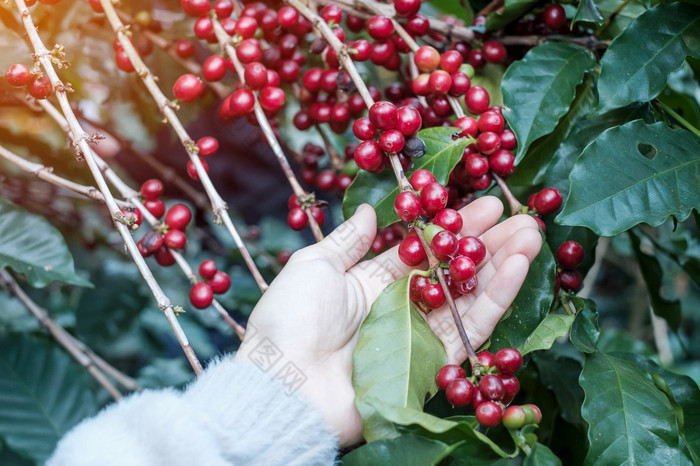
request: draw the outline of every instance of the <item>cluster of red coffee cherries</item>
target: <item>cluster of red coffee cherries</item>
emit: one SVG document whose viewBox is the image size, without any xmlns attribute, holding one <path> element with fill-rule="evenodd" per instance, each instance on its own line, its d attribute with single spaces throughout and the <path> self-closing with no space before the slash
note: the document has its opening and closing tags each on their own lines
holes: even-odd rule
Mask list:
<svg viewBox="0 0 700 466">
<path fill-rule="evenodd" d="M 193 285 L 190 290 L 189 297 L 190 301 L 195 308 L 199 309 L 203 309 L 209 306 L 213 302 L 214 294 L 222 294 L 229 290 L 231 284 L 230 277 L 224 272 L 218 270 L 217 265 L 213 260 L 209 259 L 202 262 L 198 269 L 201 280 Z"/>
<path fill-rule="evenodd" d="M 33 73 L 25 64 L 12 64 L 5 73 L 5 77 L 8 83 L 17 87 L 26 87 L 27 92 L 33 97 L 37 99 L 45 99 L 51 95 L 53 87 L 48 76 L 36 70 Z"/>
<path fill-rule="evenodd" d="M 563 200 L 560 192 L 556 188 L 547 187 L 531 195 L 528 199 L 528 213 L 536 219 L 542 231 L 546 231 L 546 227 L 544 222 L 541 218 L 542 215 L 549 215 L 555 213 L 561 207 Z"/>
<path fill-rule="evenodd" d="M 521 406 L 508 406 L 512 401 L 520 389 L 520 383 L 514 374 L 522 367 L 523 359 L 519 351 L 512 348 L 504 348 L 494 354 L 487 351 L 477 352 L 477 357 L 481 366 L 479 372 L 467 377 L 465 370 L 460 365 L 447 365 L 441 368 L 436 377 L 436 382 L 439 388 L 445 391 L 446 398 L 455 407 L 465 407 L 470 406 L 475 412 L 477 421 L 484 427 L 494 427 L 502 422 L 508 429 L 518 429 L 528 424 L 539 424 L 542 417 L 540 409 L 535 405 L 529 404 Z"/>
<path fill-rule="evenodd" d="M 354 179 L 357 172 L 357 167 L 351 163 L 347 163 L 348 160 L 352 160 L 353 153 L 345 153 L 345 164 L 339 174 L 332 168 L 327 168 L 319 170 L 321 160 L 325 154 L 325 150 L 321 147 L 315 144 L 308 142 L 303 147 L 299 158 L 302 165 L 301 177 L 305 184 L 309 186 L 315 186 L 320 192 L 331 192 L 335 190 L 341 196 L 350 185 Z"/>
<path fill-rule="evenodd" d="M 555 294 L 557 294 L 560 287 L 566 291 L 576 292 L 581 288 L 583 280 L 583 276 L 576 268 L 582 263 L 584 256 L 584 249 L 581 244 L 574 240 L 570 240 L 561 244 L 556 253 L 556 259 L 559 265 L 556 278 Z"/>
<path fill-rule="evenodd" d="M 367 117 L 358 118 L 353 125 L 353 134 L 362 141 L 357 147 L 354 153 L 354 160 L 360 168 L 370 172 L 376 173 L 382 170 L 388 161 L 384 154 L 397 154 L 402 153 L 406 156 L 412 158 L 422 157 L 425 153 L 426 147 L 422 139 L 415 137 L 422 124 L 422 119 L 420 113 L 415 107 L 409 106 L 396 107 L 393 103 L 386 101 L 378 101 L 371 106 Z"/>
<path fill-rule="evenodd" d="M 309 221 L 305 209 L 309 209 L 312 216 L 319 226 L 323 225 L 325 219 L 325 215 L 320 205 L 322 204 L 315 200 L 315 196 L 308 194 L 301 198 L 298 197 L 293 193 L 288 200 L 288 206 L 290 210 L 287 217 L 287 223 L 293 230 L 298 231 L 302 230 L 308 225 Z"/>
<path fill-rule="evenodd" d="M 191 219 L 191 213 L 188 207 L 183 204 L 175 204 L 165 213 L 164 226 L 161 231 L 151 230 L 146 233 L 137 243 L 138 248 L 143 257 L 148 257 L 153 255 L 158 263 L 163 266 L 169 266 L 174 264 L 175 260 L 169 250 L 180 250 L 185 247 L 187 240 L 185 230 Z"/>
</svg>

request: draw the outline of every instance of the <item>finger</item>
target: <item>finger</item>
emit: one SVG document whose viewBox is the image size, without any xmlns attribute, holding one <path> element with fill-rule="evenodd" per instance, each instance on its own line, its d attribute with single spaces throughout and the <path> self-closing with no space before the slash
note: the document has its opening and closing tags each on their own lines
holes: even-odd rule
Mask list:
<svg viewBox="0 0 700 466">
<path fill-rule="evenodd" d="M 460 233 L 463 236 L 480 236 L 498 222 L 503 212 L 503 204 L 499 199 L 493 196 L 485 196 L 474 201 L 462 208 L 459 212 L 462 216 L 464 221 L 463 227 Z"/>
<path fill-rule="evenodd" d="M 485 245 L 488 252 L 492 255 L 504 244 L 509 241 L 514 232 L 525 228 L 529 228 L 539 232 L 539 228 L 537 223 L 532 216 L 520 214 L 509 218 L 497 225 L 482 234 L 481 238 Z"/>
<path fill-rule="evenodd" d="M 376 234 L 376 214 L 373 208 L 367 204 L 362 204 L 357 209 L 354 215 L 317 244 L 304 248 L 292 257 L 296 260 L 322 259 L 330 263 L 339 270 L 344 272 L 358 262 L 368 251 Z"/>
</svg>

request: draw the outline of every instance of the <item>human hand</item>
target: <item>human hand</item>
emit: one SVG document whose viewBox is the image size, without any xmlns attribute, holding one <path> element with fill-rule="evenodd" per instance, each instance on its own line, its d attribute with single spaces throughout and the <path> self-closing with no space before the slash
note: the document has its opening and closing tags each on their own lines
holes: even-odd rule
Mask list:
<svg viewBox="0 0 700 466">
<path fill-rule="evenodd" d="M 255 329 L 254 340 L 245 339 L 238 353 L 237 358 L 249 357 L 258 341 L 267 337 L 288 360 L 292 362 L 308 377 L 300 389 L 301 395 L 322 414 L 330 426 L 338 433 L 341 445 L 349 445 L 361 440 L 361 419 L 354 405 L 354 390 L 352 386 L 352 354 L 357 342 L 360 326 L 377 297 L 390 282 L 408 274 L 411 269 L 400 261 L 396 247 L 370 260 L 357 263 L 368 251 L 376 233 L 376 215 L 370 206 L 362 204 L 352 218 L 339 227 L 321 242 L 297 251 L 257 304 L 249 321 L 249 326 Z M 485 342 L 521 287 L 531 262 L 540 250 L 541 238 L 537 224 L 530 216 L 516 215 L 496 225 L 503 212 L 503 204 L 496 197 L 482 197 L 462 209 L 464 224 L 461 234 L 479 236 L 486 245 L 487 254 L 478 271 L 478 287 L 472 294 L 458 298 L 456 303 L 471 343 L 475 349 Z M 462 363 L 467 357 L 459 339 L 452 338 L 449 331 L 454 325 L 449 308 L 445 306 L 428 314 L 426 320 L 443 342 L 450 363 Z"/>
</svg>

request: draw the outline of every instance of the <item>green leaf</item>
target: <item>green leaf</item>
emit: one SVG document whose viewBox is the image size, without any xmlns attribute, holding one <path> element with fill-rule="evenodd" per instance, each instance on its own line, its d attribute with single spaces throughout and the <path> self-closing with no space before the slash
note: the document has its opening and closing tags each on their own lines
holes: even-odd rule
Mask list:
<svg viewBox="0 0 700 466">
<path fill-rule="evenodd" d="M 90 389 L 86 372 L 61 350 L 43 341 L 26 336 L 0 339 L 0 439 L 12 450 L 41 463 L 50 455 L 61 436 L 82 419 L 96 412 L 98 406 Z"/>
<path fill-rule="evenodd" d="M 646 284 L 654 314 L 666 320 L 669 326 L 676 332 L 681 324 L 681 306 L 679 300 L 668 300 L 661 295 L 663 284 L 663 270 L 659 261 L 654 255 L 644 253 L 641 248 L 641 240 L 634 232 L 630 231 L 630 237 L 634 253 L 639 265 L 639 269 Z"/>
<path fill-rule="evenodd" d="M 432 438 L 450 444 L 458 443 L 466 439 L 483 443 L 490 448 L 492 452 L 502 458 L 512 458 L 517 456 L 519 452 L 518 447 L 512 444 L 513 452 L 507 452 L 490 438 L 477 429 L 478 425 L 474 416 L 455 416 L 444 419 L 421 412 L 416 415 L 416 411 L 408 408 L 389 408 L 385 405 L 376 404 L 379 412 L 388 420 L 398 425 L 404 426 L 409 430 L 422 436 Z"/>
<path fill-rule="evenodd" d="M 571 22 L 572 27 L 576 22 L 582 22 L 593 23 L 600 26 L 605 21 L 593 0 L 580 0 L 575 14 Z"/>
<path fill-rule="evenodd" d="M 598 316 L 595 306 L 591 306 L 587 304 L 577 312 L 576 317 L 571 329 L 570 338 L 573 345 L 580 351 L 586 353 L 594 353 L 597 349 L 597 344 L 600 334 L 600 329 L 597 322 Z M 590 301 L 579 298 L 573 298 L 582 301 Z"/>
<path fill-rule="evenodd" d="M 548 447 L 540 443 L 536 443 L 531 452 L 525 459 L 523 466 L 561 466 L 562 462 Z"/>
<path fill-rule="evenodd" d="M 613 41 L 601 60 L 601 71 L 598 85 L 601 111 L 624 106 L 637 101 L 649 101 L 658 95 L 665 86 L 669 73 L 680 67 L 686 56 L 700 57 L 700 7 L 686 3 L 678 2 L 658 5 L 640 16 L 619 36 Z"/>
<path fill-rule="evenodd" d="M 524 13 L 532 8 L 537 2 L 537 0 L 505 0 L 503 12 L 492 12 L 487 16 L 486 27 L 487 31 L 498 29 L 500 29 L 519 17 Z"/>
<path fill-rule="evenodd" d="M 548 314 L 554 297 L 555 273 L 556 265 L 551 251 L 545 243 L 540 252 L 531 265 L 527 276 L 521 289 L 510 308 L 502 320 L 497 324 L 491 337 L 491 344 L 496 350 L 507 347 L 517 348 L 522 345 L 539 324 Z"/>
<path fill-rule="evenodd" d="M 90 286 L 89 282 L 83 279 L 75 273 L 73 259 L 59 231 L 46 221 L 43 217 L 29 213 L 14 204 L 4 201 L 0 201 L 0 267 L 10 267 L 15 271 L 25 276 L 30 284 L 35 287 L 43 287 L 52 281 L 57 281 L 82 286 Z"/>
<path fill-rule="evenodd" d="M 395 176 L 388 166 L 380 174 L 374 174 L 364 171 L 360 172 L 345 193 L 342 207 L 344 218 L 349 218 L 362 203 L 368 203 L 374 207 L 377 215 L 377 227 L 382 228 L 399 220 L 394 208 L 394 201 L 399 192 Z M 461 159 L 464 149 L 471 139 L 467 138 L 451 139 L 457 129 L 441 127 L 425 129 L 419 132 L 418 136 L 425 141 L 427 152 L 423 157 L 415 160 L 414 170 L 421 169 L 431 170 L 439 183 L 446 184 L 452 170 Z"/>
<path fill-rule="evenodd" d="M 695 188 L 700 175 L 700 139 L 685 130 L 672 130 L 662 123 L 647 125 L 639 119 L 624 125 L 607 130 L 588 146 L 574 165 L 570 175 L 571 190 L 562 211 L 555 220 L 558 224 L 586 226 L 600 236 L 612 236 L 643 222 L 657 227 L 673 215 L 682 222 L 689 216 L 693 208 L 700 208 L 700 192 Z M 641 154 L 649 148 L 655 149 L 656 153 L 652 160 Z"/>
<path fill-rule="evenodd" d="M 671 404 L 662 391 L 658 389 L 650 379 L 647 373 L 629 362 L 606 353 L 594 353 L 587 358 L 580 380 L 580 384 L 586 394 L 582 409 L 582 415 L 589 424 L 588 438 L 590 443 L 590 449 L 586 459 L 586 464 L 691 464 L 679 449 L 679 432 Z"/>
<path fill-rule="evenodd" d="M 575 319 L 575 315 L 549 314 L 542 321 L 535 330 L 518 349 L 524 355 L 536 351 L 549 349 L 556 340 L 556 339 L 567 335 Z"/>
<path fill-rule="evenodd" d="M 640 355 L 631 353 L 618 353 L 614 355 L 632 361 L 636 366 L 653 374 L 657 374 L 663 378 L 671 392 L 673 399 L 682 409 L 682 416 L 678 418 L 679 429 L 696 463 L 700 462 L 700 430 L 694 420 L 700 419 L 700 389 L 695 381 L 689 377 L 662 368 L 650 359 Z"/>
<path fill-rule="evenodd" d="M 633 21 L 647 10 L 647 5 L 641 0 L 595 0 L 596 5 L 605 20 L 610 21 L 609 25 L 603 27 L 600 33 L 600 39 L 611 39 L 616 37 L 622 33 Z"/>
<path fill-rule="evenodd" d="M 535 353 L 533 357 L 541 382 L 556 397 L 557 408 L 561 410 L 561 416 L 564 420 L 581 428 L 585 432 L 587 426 L 581 415 L 581 408 L 584 398 L 584 393 L 578 383 L 582 368 L 581 363 L 568 357 L 561 357 L 549 351 L 545 353 Z"/>
<path fill-rule="evenodd" d="M 343 457 L 340 464 L 347 466 L 382 466 L 390 464 L 397 464 L 409 466 L 423 466 L 436 465 L 450 454 L 460 444 L 448 445 L 440 441 L 428 439 L 410 433 L 391 439 L 384 439 L 369 443 L 352 451 Z"/>
<path fill-rule="evenodd" d="M 547 42 L 530 50 L 523 59 L 512 64 L 505 73 L 501 86 L 504 100 L 503 114 L 516 135 L 518 142 L 518 148 L 516 156 L 516 164 L 521 161 L 531 143 L 554 130 L 560 118 L 566 114 L 576 94 L 576 87 L 583 79 L 586 72 L 592 69 L 595 64 L 595 59 L 589 50 L 569 43 Z"/>
<path fill-rule="evenodd" d="M 405 277 L 389 285 L 376 300 L 361 327 L 357 345 L 353 355 L 353 384 L 356 394 L 355 403 L 363 419 L 363 435 L 368 442 L 398 436 L 394 426 L 379 413 L 372 403 L 376 399 L 386 411 L 396 407 L 422 412 L 426 396 L 436 393 L 435 374 L 447 362 L 443 345 L 409 300 L 408 285 L 410 277 Z"/>
</svg>

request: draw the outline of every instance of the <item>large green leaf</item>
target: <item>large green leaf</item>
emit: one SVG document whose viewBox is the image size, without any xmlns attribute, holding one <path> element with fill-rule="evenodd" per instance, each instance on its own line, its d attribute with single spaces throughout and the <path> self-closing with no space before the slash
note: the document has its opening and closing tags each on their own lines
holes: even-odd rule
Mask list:
<svg viewBox="0 0 700 466">
<path fill-rule="evenodd" d="M 686 442 L 696 462 L 700 461 L 700 428 L 694 420 L 700 419 L 700 389 L 695 381 L 687 376 L 675 373 L 660 367 L 655 362 L 641 355 L 630 353 L 617 353 L 614 355 L 632 361 L 636 366 L 653 374 L 657 374 L 663 378 L 671 392 L 674 402 L 680 406 L 683 412 L 681 416 L 677 416 L 681 435 Z"/>
<path fill-rule="evenodd" d="M 681 305 L 678 299 L 672 300 L 664 298 L 661 294 L 661 289 L 663 285 L 663 270 L 659 261 L 656 256 L 648 254 L 642 251 L 640 238 L 632 231 L 629 231 L 633 251 L 639 265 L 639 269 L 646 284 L 654 314 L 666 320 L 669 326 L 676 332 L 681 324 Z"/>
<path fill-rule="evenodd" d="M 602 39 L 613 39 L 622 33 L 627 27 L 631 23 L 648 9 L 643 0 L 595 0 L 595 3 L 603 18 L 610 22 L 600 30 L 599 37 Z"/>
<path fill-rule="evenodd" d="M 495 350 L 508 347 L 516 348 L 522 345 L 548 313 L 554 297 L 555 273 L 556 265 L 551 251 L 547 245 L 543 244 L 542 249 L 531 265 L 528 274 L 520 291 L 505 316 L 496 326 L 491 337 L 491 343 Z"/>
<path fill-rule="evenodd" d="M 83 286 L 90 286 L 89 282 L 75 274 L 73 259 L 59 231 L 43 218 L 37 215 L 31 214 L 10 202 L 0 201 L 0 267 L 10 267 L 17 272 L 23 274 L 31 285 L 35 287 L 43 287 L 52 281 L 56 281 Z"/>
<path fill-rule="evenodd" d="M 385 439 L 366 444 L 342 457 L 341 464 L 345 466 L 383 466 L 391 464 L 410 466 L 429 466 L 436 465 L 451 453 L 460 444 L 448 445 L 442 442 L 422 437 L 410 433 L 391 439 Z"/>
<path fill-rule="evenodd" d="M 586 72 L 592 69 L 595 64 L 595 59 L 589 50 L 569 43 L 547 42 L 530 50 L 523 59 L 512 64 L 505 73 L 501 85 L 504 101 L 504 116 L 517 137 L 518 145 L 516 163 L 520 162 L 532 142 L 554 130 L 560 118 L 566 114 L 576 94 L 576 87 L 583 79 Z"/>
<path fill-rule="evenodd" d="M 96 412 L 97 406 L 95 398 L 90 390 L 86 372 L 62 351 L 43 341 L 26 336 L 0 339 L 0 439 L 14 451 L 42 463 L 51 453 L 60 437 L 81 420 Z"/>
<path fill-rule="evenodd" d="M 581 363 L 568 357 L 559 357 L 552 351 L 536 353 L 533 357 L 542 384 L 556 397 L 557 409 L 561 411 L 561 416 L 564 420 L 585 430 L 587 426 L 581 415 L 581 408 L 584 398 L 584 393 L 578 383 L 582 368 Z"/>
<path fill-rule="evenodd" d="M 378 402 L 382 409 L 389 410 L 393 407 L 406 408 L 421 413 L 426 396 L 436 393 L 435 374 L 447 362 L 443 345 L 409 300 L 408 290 L 409 276 L 390 284 L 376 300 L 361 327 L 357 345 L 353 357 L 353 384 L 356 395 L 355 403 L 363 419 L 363 435 L 368 442 L 398 436 L 394 426 L 379 413 L 375 406 Z"/>
<path fill-rule="evenodd" d="M 649 101 L 658 95 L 665 86 L 669 73 L 680 67 L 686 56 L 700 57 L 700 7 L 686 3 L 677 2 L 657 5 L 640 16 L 619 36 L 612 42 L 601 61 L 601 72 L 598 85 L 601 111 L 624 106 L 637 101 Z"/>
<path fill-rule="evenodd" d="M 396 179 L 391 169 L 387 166 L 380 174 L 374 174 L 364 171 L 360 172 L 345 193 L 342 207 L 344 218 L 349 218 L 362 203 L 368 203 L 374 207 L 377 215 L 377 228 L 382 228 L 399 220 L 394 208 L 394 201 L 399 192 Z M 457 130 L 453 128 L 439 127 L 426 129 L 419 132 L 418 136 L 424 140 L 427 151 L 423 157 L 415 160 L 414 170 L 423 169 L 431 171 L 435 176 L 438 182 L 446 184 L 452 170 L 461 159 L 463 151 L 471 139 L 467 138 L 451 139 Z"/>
<path fill-rule="evenodd" d="M 662 123 L 647 125 L 640 119 L 621 126 L 607 130 L 588 146 L 574 165 L 570 175 L 571 190 L 562 211 L 556 218 L 556 222 L 561 224 L 586 226 L 601 236 L 612 236 L 643 222 L 657 227 L 673 215 L 681 221 L 690 215 L 692 209 L 700 207 L 700 192 L 697 188 L 697 181 L 700 177 L 700 139 L 685 130 L 672 130 Z M 641 155 L 651 147 L 657 152 L 652 159 Z"/>
<path fill-rule="evenodd" d="M 536 351 L 549 349 L 556 340 L 556 339 L 567 335 L 575 319 L 575 315 L 564 314 L 549 314 L 540 323 L 535 330 L 518 349 L 524 355 L 531 352 Z"/>
<path fill-rule="evenodd" d="M 663 392 L 656 387 L 646 372 L 629 362 L 609 354 L 596 352 L 588 357 L 581 375 L 580 384 L 586 394 L 582 409 L 582 415 L 589 424 L 588 438 L 590 443 L 590 449 L 586 459 L 586 464 L 691 464 L 679 448 L 679 430 L 671 404 Z"/>
</svg>

